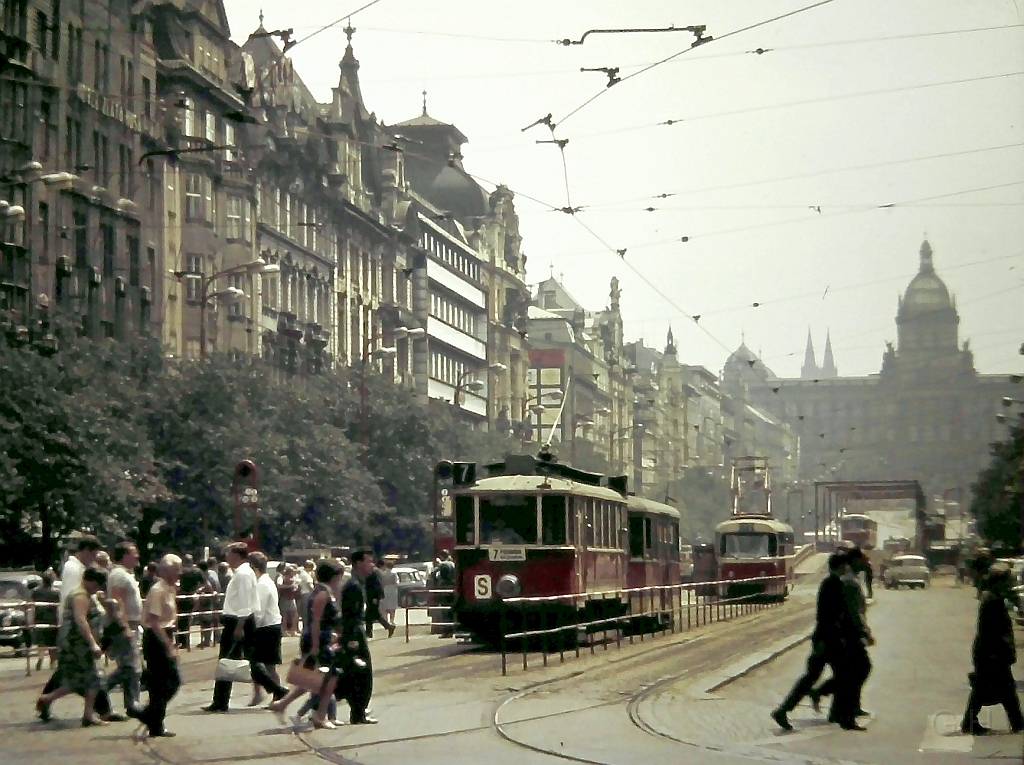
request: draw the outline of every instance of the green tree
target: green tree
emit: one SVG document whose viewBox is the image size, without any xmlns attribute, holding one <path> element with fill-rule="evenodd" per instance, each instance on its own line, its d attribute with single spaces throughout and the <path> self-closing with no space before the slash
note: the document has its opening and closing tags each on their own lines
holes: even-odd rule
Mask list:
<svg viewBox="0 0 1024 765">
<path fill-rule="evenodd" d="M 981 471 L 972 487 L 973 496 L 971 512 L 977 520 L 981 535 L 991 543 L 1013 548 L 1020 548 L 1022 540 L 1022 519 L 1024 515 L 1024 425 L 1018 424 L 1011 427 L 1007 440 L 992 444 L 990 464 Z"/>
</svg>

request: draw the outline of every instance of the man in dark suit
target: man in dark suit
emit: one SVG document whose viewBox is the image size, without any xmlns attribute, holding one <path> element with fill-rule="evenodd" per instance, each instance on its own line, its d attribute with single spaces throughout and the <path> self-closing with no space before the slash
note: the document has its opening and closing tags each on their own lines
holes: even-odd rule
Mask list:
<svg viewBox="0 0 1024 765">
<path fill-rule="evenodd" d="M 837 552 L 828 558 L 829 574 L 822 582 L 818 590 L 815 628 L 811 637 L 811 651 L 805 672 L 779 707 L 772 711 L 771 716 L 784 730 L 793 730 L 787 716 L 804 697 L 811 694 L 826 665 L 831 666 L 835 678 L 846 681 L 850 674 L 848 660 L 848 644 L 856 628 L 851 612 L 856 607 L 848 599 L 843 578 L 849 571 L 849 559 L 846 554 Z M 836 717 L 842 728 L 857 729 L 855 720 Z M 841 696 L 842 701 L 848 700 Z"/>
<path fill-rule="evenodd" d="M 365 551 L 357 550 L 351 554 L 352 576 L 341 589 L 341 618 L 339 662 L 342 675 L 338 683 L 336 695 L 347 699 L 350 707 L 350 723 L 355 724 L 376 724 L 377 720 L 366 714 L 372 692 L 373 681 L 371 660 L 366 633 L 366 598 L 365 581 L 374 571 L 374 560 L 372 554 Z"/>
<path fill-rule="evenodd" d="M 982 585 L 976 635 L 972 648 L 973 671 L 969 676 L 971 691 L 961 726 L 962 732 L 982 736 L 990 731 L 978 721 L 978 713 L 983 706 L 1002 704 L 1014 733 L 1024 731 L 1024 721 L 1011 666 L 1017 661 L 1012 623 L 1005 600 L 1012 595 L 1012 581 L 1006 564 L 995 563 L 990 568 Z"/>
</svg>

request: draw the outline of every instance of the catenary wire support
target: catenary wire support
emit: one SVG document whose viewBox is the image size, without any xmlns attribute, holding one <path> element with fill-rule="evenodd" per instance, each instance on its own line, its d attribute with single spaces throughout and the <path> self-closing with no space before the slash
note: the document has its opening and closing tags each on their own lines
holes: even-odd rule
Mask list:
<svg viewBox="0 0 1024 765">
<path fill-rule="evenodd" d="M 696 47 L 712 40 L 712 36 L 705 36 L 706 25 L 679 27 L 671 26 L 663 28 L 633 28 L 611 29 L 592 29 L 585 32 L 579 40 L 564 39 L 552 41 L 562 46 L 583 45 L 587 37 L 593 34 L 618 34 L 687 32 L 693 34 L 696 38 L 690 47 Z"/>
</svg>

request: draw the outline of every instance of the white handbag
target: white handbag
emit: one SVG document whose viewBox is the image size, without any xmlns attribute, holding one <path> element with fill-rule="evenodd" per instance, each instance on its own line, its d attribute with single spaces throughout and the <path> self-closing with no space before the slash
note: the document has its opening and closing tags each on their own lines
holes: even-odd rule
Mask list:
<svg viewBox="0 0 1024 765">
<path fill-rule="evenodd" d="M 250 661 L 243 659 L 220 658 L 218 662 L 215 676 L 217 681 L 237 683 L 248 683 L 252 682 Z"/>
</svg>

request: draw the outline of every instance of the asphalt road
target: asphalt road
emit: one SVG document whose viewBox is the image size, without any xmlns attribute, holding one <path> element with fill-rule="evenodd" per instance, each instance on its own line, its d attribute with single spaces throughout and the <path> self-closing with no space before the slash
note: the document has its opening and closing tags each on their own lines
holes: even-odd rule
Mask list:
<svg viewBox="0 0 1024 765">
<path fill-rule="evenodd" d="M 929 591 L 880 592 L 868 615 L 879 641 L 872 654 L 876 666 L 865 695 L 865 704 L 876 713 L 866 733 L 844 733 L 820 720 L 808 706 L 792 715 L 798 731 L 784 736 L 777 731 L 767 714 L 801 670 L 808 649 L 799 640 L 810 631 L 814 582 L 805 585 L 784 605 L 673 635 L 598 648 L 542 666 L 539 656 L 531 656 L 528 671 L 512 657 L 508 677 L 501 677 L 499 656 L 420 633 L 407 644 L 398 637 L 374 640 L 371 646 L 377 671 L 373 709 L 380 725 L 319 732 L 280 723 L 269 712 L 246 708 L 249 690 L 236 685 L 232 713 L 212 716 L 198 710 L 211 699 L 213 652 L 195 652 L 184 661 L 185 686 L 172 706 L 168 724 L 179 737 L 134 744 L 131 722 L 86 731 L 76 726 L 81 701 L 70 697 L 54 705 L 58 721 L 45 726 L 33 719 L 31 704 L 46 675 L 29 678 L 0 667 L 0 734 L 4 743 L 2 762 L 44 764 L 70 758 L 74 765 L 136 763 L 171 765 L 248 762 L 297 765 L 323 762 L 371 765 L 400 762 L 490 765 L 579 762 L 609 765 L 662 762 L 726 765 L 755 762 L 962 763 L 999 755 L 1020 758 L 1020 737 L 1007 735 L 981 739 L 940 735 L 949 719 L 943 709 L 958 718 L 966 693 L 966 676 L 975 605 L 971 592 L 940 583 Z M 1006 727 L 1005 718 L 993 714 L 992 725 Z"/>
</svg>

